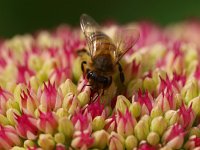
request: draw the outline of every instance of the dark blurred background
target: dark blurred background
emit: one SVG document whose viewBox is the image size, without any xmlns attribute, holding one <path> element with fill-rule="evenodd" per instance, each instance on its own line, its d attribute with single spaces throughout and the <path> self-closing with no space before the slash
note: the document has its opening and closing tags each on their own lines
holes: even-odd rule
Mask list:
<svg viewBox="0 0 200 150">
<path fill-rule="evenodd" d="M 121 24 L 133 21 L 144 20 L 142 19 L 153 21 L 161 25 L 167 25 L 165 24 L 176 22 L 193 17 L 198 18 L 200 17 L 200 1 L 196 0 L 191 1 L 187 0 L 142 0 L 138 1 L 134 0 L 80 0 L 28 0 L 20 0 L 16 1 L 8 0 L 0 0 L 0 37 L 10 37 L 17 34 L 22 34 L 39 30 L 44 29 L 52 29 L 61 24 L 66 23 L 75 26 L 79 26 L 79 18 L 82 13 L 87 13 L 97 20 L 99 22 L 105 21 L 111 18 Z"/>
</svg>

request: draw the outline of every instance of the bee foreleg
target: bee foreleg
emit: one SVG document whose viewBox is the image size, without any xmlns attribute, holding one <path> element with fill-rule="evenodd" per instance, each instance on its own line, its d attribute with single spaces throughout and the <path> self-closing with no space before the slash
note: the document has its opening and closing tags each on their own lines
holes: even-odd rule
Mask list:
<svg viewBox="0 0 200 150">
<path fill-rule="evenodd" d="M 121 64 L 119 62 L 118 64 L 118 69 L 120 73 L 120 79 L 122 83 L 123 83 L 125 79 L 124 75 Z"/>
</svg>

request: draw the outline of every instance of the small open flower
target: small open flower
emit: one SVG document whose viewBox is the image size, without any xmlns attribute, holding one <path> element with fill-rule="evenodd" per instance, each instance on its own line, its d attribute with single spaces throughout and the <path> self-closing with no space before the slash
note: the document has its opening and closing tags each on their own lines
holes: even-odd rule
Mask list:
<svg viewBox="0 0 200 150">
<path fill-rule="evenodd" d="M 15 114 L 16 126 L 17 133 L 23 138 L 28 139 L 36 139 L 38 135 L 39 132 L 37 126 L 36 127 L 36 122 L 37 120 L 33 117 L 24 113 L 22 113 L 21 116 L 17 114 Z"/>
<path fill-rule="evenodd" d="M 116 131 L 117 129 L 117 123 L 116 118 L 116 114 L 114 113 L 111 117 L 105 120 L 106 124 L 105 126 L 105 130 L 109 132 L 110 134 L 112 131 Z"/>
<path fill-rule="evenodd" d="M 180 124 L 182 124 L 183 128 L 188 128 L 186 129 L 191 128 L 192 125 L 194 121 L 195 117 L 195 115 L 192 109 L 192 104 L 188 107 L 190 108 L 186 108 L 186 107 L 183 103 L 182 106 L 181 106 L 179 111 L 180 119 Z"/>
<path fill-rule="evenodd" d="M 172 148 L 173 149 L 180 149 L 182 147 L 184 140 L 185 133 L 183 127 L 179 124 L 174 124 L 176 125 L 172 125 L 164 134 L 162 139 L 163 143 L 164 144 L 168 147 Z"/>
<path fill-rule="evenodd" d="M 42 131 L 45 133 L 53 134 L 57 129 L 58 124 L 57 119 L 57 115 L 56 117 L 55 113 L 51 112 L 45 112 L 39 111 L 40 115 L 39 114 L 39 119 L 37 121 L 37 127 Z"/>
<path fill-rule="evenodd" d="M 97 100 L 89 104 L 88 105 L 87 107 L 86 105 L 85 112 L 91 114 L 93 120 L 96 116 L 98 116 L 106 117 L 107 116 L 106 112 L 107 113 L 104 108 L 104 105 L 100 102 L 100 98 L 97 99 Z"/>
<path fill-rule="evenodd" d="M 71 120 L 72 120 L 72 124 L 73 123 L 76 130 L 84 131 L 85 130 L 89 130 L 89 132 L 92 128 L 91 127 L 91 121 L 92 119 L 90 114 L 89 113 L 83 114 L 80 112 L 78 112 L 74 114 Z"/>
<path fill-rule="evenodd" d="M 117 120 L 117 133 L 124 137 L 126 137 L 133 134 L 134 130 L 134 127 L 136 123 L 136 119 L 132 117 L 131 113 L 127 110 L 126 110 L 125 114 L 122 114 L 119 110 L 118 114 L 119 112 Z"/>
<path fill-rule="evenodd" d="M 47 85 L 45 82 L 44 85 L 44 89 L 41 96 L 40 100 L 41 102 L 42 110 L 49 111 L 59 109 L 57 108 L 61 107 L 62 103 L 62 97 L 59 91 L 57 91 L 55 83 L 51 84 L 49 80 Z"/>
<path fill-rule="evenodd" d="M 139 149 L 137 150 L 157 150 L 157 147 L 150 145 L 147 143 L 142 143 L 139 147 Z"/>
<path fill-rule="evenodd" d="M 149 95 L 149 94 L 146 90 L 145 94 L 142 94 L 142 92 L 140 89 L 138 92 L 138 99 L 135 101 L 138 101 L 142 107 L 142 114 L 147 114 L 145 113 L 150 114 L 153 107 L 153 102 L 150 96 Z"/>
<path fill-rule="evenodd" d="M 185 145 L 184 148 L 191 150 L 197 148 L 197 149 L 200 148 L 200 138 L 195 136 L 191 136 Z"/>
<path fill-rule="evenodd" d="M 17 133 L 14 127 L 10 126 L 4 126 L 0 125 L 0 149 L 10 149 L 14 146 L 19 145 L 19 147 L 22 143 L 22 140 L 21 139 Z"/>
<path fill-rule="evenodd" d="M 88 131 L 77 131 L 74 133 L 74 137 L 71 144 L 73 148 L 80 149 L 84 148 L 86 149 L 91 147 L 94 141 L 94 140 Z"/>
</svg>

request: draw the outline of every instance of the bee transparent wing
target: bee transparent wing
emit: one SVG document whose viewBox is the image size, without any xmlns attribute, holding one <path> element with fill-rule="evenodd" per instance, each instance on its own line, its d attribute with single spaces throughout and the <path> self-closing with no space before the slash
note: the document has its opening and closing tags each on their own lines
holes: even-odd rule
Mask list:
<svg viewBox="0 0 200 150">
<path fill-rule="evenodd" d="M 139 31 L 135 29 L 122 29 L 118 31 L 117 32 L 114 37 L 114 43 L 116 43 L 116 60 L 115 64 L 117 64 L 119 60 L 123 57 L 125 53 L 129 51 L 135 44 L 139 38 Z"/>
<path fill-rule="evenodd" d="M 82 14 L 80 18 L 80 25 L 82 30 L 84 34 L 89 48 L 89 52 L 92 57 L 93 53 L 93 49 L 94 50 L 93 46 L 94 46 L 92 42 L 92 36 L 95 32 L 100 31 L 100 27 L 96 21 L 91 17 L 86 14 Z"/>
</svg>

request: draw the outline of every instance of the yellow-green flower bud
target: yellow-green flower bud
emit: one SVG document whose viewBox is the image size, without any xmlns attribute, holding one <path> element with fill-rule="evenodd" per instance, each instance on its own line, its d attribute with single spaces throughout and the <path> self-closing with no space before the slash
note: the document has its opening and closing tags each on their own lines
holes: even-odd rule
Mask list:
<svg viewBox="0 0 200 150">
<path fill-rule="evenodd" d="M 65 142 L 65 135 L 62 133 L 57 133 L 54 135 L 54 139 L 56 143 L 60 143 L 64 144 Z"/>
<path fill-rule="evenodd" d="M 37 145 L 33 142 L 35 141 L 29 140 L 25 140 L 24 143 L 24 148 L 28 149 L 28 147 L 33 147 Z"/>
<path fill-rule="evenodd" d="M 20 107 L 18 102 L 12 99 L 9 99 L 6 103 L 6 105 L 7 109 L 12 108 L 18 110 L 20 110 Z"/>
<path fill-rule="evenodd" d="M 62 107 L 67 110 L 68 110 L 69 114 L 73 115 L 77 110 L 80 106 L 80 103 L 76 96 L 71 93 L 68 93 L 65 97 L 63 101 Z"/>
<path fill-rule="evenodd" d="M 41 58 L 36 55 L 32 54 L 31 56 L 30 54 L 30 57 L 28 61 L 28 66 L 29 66 L 31 70 L 38 71 L 42 68 L 43 62 Z"/>
<path fill-rule="evenodd" d="M 146 91 L 147 89 L 150 93 L 153 92 L 156 88 L 156 84 L 152 78 L 146 77 L 143 82 L 143 86 Z"/>
<path fill-rule="evenodd" d="M 29 81 L 30 81 L 30 85 L 33 90 L 36 91 L 37 91 L 40 85 L 40 82 L 39 82 L 37 77 L 36 76 L 32 76 Z"/>
<path fill-rule="evenodd" d="M 98 130 L 100 131 L 95 131 L 92 135 L 93 139 L 94 137 L 94 142 L 92 147 L 93 147 L 100 149 L 104 149 L 106 147 L 108 140 L 108 138 L 109 134 L 104 130 Z"/>
<path fill-rule="evenodd" d="M 63 108 L 59 108 L 56 112 L 56 115 L 60 118 L 64 117 L 69 116 L 69 114 L 68 110 Z"/>
<path fill-rule="evenodd" d="M 53 150 L 55 146 L 55 142 L 52 135 L 50 134 L 40 134 L 38 141 L 38 145 L 44 150 Z"/>
<path fill-rule="evenodd" d="M 60 88 L 62 92 L 63 97 L 64 96 L 69 93 L 77 94 L 77 88 L 75 84 L 69 79 L 68 78 L 65 82 L 60 85 Z"/>
<path fill-rule="evenodd" d="M 159 133 L 154 132 L 150 132 L 148 136 L 147 137 L 147 142 L 152 145 L 154 146 L 158 144 L 160 140 L 160 138 L 158 134 Z"/>
<path fill-rule="evenodd" d="M 163 146 L 165 147 L 160 148 L 160 150 L 173 150 L 173 149 L 167 146 Z"/>
<path fill-rule="evenodd" d="M 153 131 L 159 134 L 160 135 L 162 135 L 164 131 L 165 131 L 167 127 L 167 123 L 165 119 L 161 116 L 157 117 L 156 117 L 152 120 L 150 128 L 152 132 Z"/>
<path fill-rule="evenodd" d="M 8 125 L 9 123 L 9 122 L 8 118 L 1 114 L 0 115 L 0 124 L 3 125 Z"/>
<path fill-rule="evenodd" d="M 151 115 L 150 113 L 151 118 L 155 118 L 156 117 L 164 115 L 163 114 L 163 112 L 161 108 L 159 107 L 161 106 L 156 106 L 152 108 Z"/>
<path fill-rule="evenodd" d="M 108 142 L 109 145 L 109 150 L 123 150 L 124 148 L 124 146 L 125 142 L 123 137 L 115 132 L 111 132 L 110 136 L 109 137 L 109 141 L 108 139 L 109 143 Z"/>
<path fill-rule="evenodd" d="M 165 117 L 164 115 L 166 121 L 168 122 L 168 125 L 172 125 L 178 122 L 179 118 L 179 115 L 177 111 L 173 110 L 169 110 L 165 113 Z"/>
<path fill-rule="evenodd" d="M 151 117 L 149 115 L 145 115 L 143 116 L 142 116 L 141 120 L 145 121 L 149 127 L 151 125 L 151 121 L 152 121 Z"/>
<path fill-rule="evenodd" d="M 36 73 L 36 77 L 41 85 L 42 82 L 43 84 L 43 82 L 48 80 L 48 76 L 46 72 L 44 70 L 40 70 L 40 71 Z"/>
<path fill-rule="evenodd" d="M 160 78 L 165 79 L 166 77 L 166 72 L 163 70 L 159 69 L 155 69 L 152 74 L 152 77 L 156 85 L 159 83 L 160 79 Z"/>
<path fill-rule="evenodd" d="M 18 102 L 19 104 L 21 97 L 21 91 L 26 88 L 24 86 L 23 84 L 19 84 L 15 87 L 14 92 L 14 100 Z"/>
<path fill-rule="evenodd" d="M 90 96 L 88 92 L 84 91 L 80 93 L 79 93 L 77 97 L 80 103 L 81 107 L 85 106 L 87 103 L 88 105 L 88 103 L 90 100 Z"/>
<path fill-rule="evenodd" d="M 179 109 L 184 102 L 183 97 L 180 93 L 177 93 L 176 95 L 175 93 L 174 100 L 176 104 L 176 109 Z"/>
<path fill-rule="evenodd" d="M 125 111 L 129 108 L 131 103 L 130 102 L 125 96 L 121 95 L 120 94 L 117 98 L 117 102 L 115 107 L 116 111 L 121 111 L 119 112 L 125 113 Z"/>
<path fill-rule="evenodd" d="M 58 130 L 59 132 L 64 134 L 66 137 L 67 138 L 71 138 L 73 134 L 74 130 L 74 127 L 72 123 L 67 117 L 62 117 L 64 118 L 60 118 L 58 124 L 59 122 L 58 126 Z"/>
<path fill-rule="evenodd" d="M 55 59 L 54 58 L 50 58 L 48 59 L 44 62 L 41 70 L 40 71 L 42 70 L 42 72 L 43 70 L 46 75 L 47 73 L 47 76 L 50 75 L 51 72 L 55 65 Z"/>
<path fill-rule="evenodd" d="M 129 135 L 125 140 L 125 148 L 128 150 L 132 150 L 137 147 L 138 143 L 138 142 L 137 138 L 133 135 Z"/>
<path fill-rule="evenodd" d="M 146 139 L 148 134 L 149 134 L 149 127 L 148 123 L 143 120 L 140 120 L 136 125 L 134 129 L 134 131 L 135 135 L 139 141 L 145 140 Z"/>
<path fill-rule="evenodd" d="M 25 148 L 17 146 L 15 146 L 10 150 L 25 150 Z"/>
<path fill-rule="evenodd" d="M 134 102 L 132 103 L 131 103 L 129 107 L 129 111 L 131 112 L 132 116 L 136 118 L 140 116 L 141 114 L 141 106 L 139 102 Z"/>
<path fill-rule="evenodd" d="M 198 117 L 200 114 L 200 106 L 199 108 L 200 104 L 200 96 L 199 96 L 197 97 L 196 97 L 191 100 L 190 101 L 188 105 L 190 106 L 192 103 L 192 109 Z"/>
<path fill-rule="evenodd" d="M 138 79 L 136 80 L 132 80 L 128 83 L 127 92 L 127 97 L 131 97 L 132 96 L 134 92 L 138 91 L 142 86 L 142 79 Z"/>
<path fill-rule="evenodd" d="M 189 136 L 191 136 L 196 135 L 194 136 L 200 137 L 200 129 L 197 127 L 192 127 L 189 132 Z"/>
<path fill-rule="evenodd" d="M 187 66 L 190 65 L 191 62 L 199 60 L 198 59 L 198 52 L 197 48 L 193 45 L 189 45 L 189 44 L 185 46 L 186 51 L 185 52 L 185 56 L 184 54 L 186 64 Z"/>
<path fill-rule="evenodd" d="M 193 80 L 187 82 L 185 86 L 184 87 L 181 92 L 184 98 L 186 104 L 188 104 L 190 101 L 191 100 L 196 97 L 198 96 L 198 85 L 197 81 L 193 79 Z"/>
<path fill-rule="evenodd" d="M 16 121 L 15 123 L 15 114 L 20 115 L 19 111 L 15 109 L 11 108 L 7 110 L 6 115 L 9 122 L 9 124 L 14 125 L 15 125 Z M 0 118 L 0 120 L 1 120 L 1 119 Z"/>
<path fill-rule="evenodd" d="M 97 116 L 93 119 L 92 123 L 92 127 L 93 131 L 95 131 L 103 129 L 105 125 L 105 121 L 103 117 L 101 116 Z"/>
</svg>

